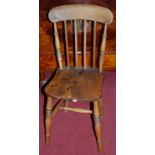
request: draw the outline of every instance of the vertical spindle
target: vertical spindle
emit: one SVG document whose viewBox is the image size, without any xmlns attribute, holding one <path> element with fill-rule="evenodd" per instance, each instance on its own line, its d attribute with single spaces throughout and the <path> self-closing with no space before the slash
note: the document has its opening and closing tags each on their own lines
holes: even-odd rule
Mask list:
<svg viewBox="0 0 155 155">
<path fill-rule="evenodd" d="M 64 21 L 64 25 L 65 39 L 65 44 L 66 56 L 67 66 L 69 69 L 69 56 L 68 43 L 68 38 L 67 29 L 67 25 L 66 21 Z"/>
<path fill-rule="evenodd" d="M 78 64 L 78 55 L 77 42 L 77 27 L 76 20 L 74 20 L 74 34 L 75 48 L 75 65 L 77 68 Z"/>
<path fill-rule="evenodd" d="M 84 69 L 86 69 L 86 20 L 84 20 L 84 28 L 83 29 L 84 33 L 83 46 L 83 61 Z"/>
<path fill-rule="evenodd" d="M 92 62 L 93 60 L 92 64 L 94 68 L 95 66 L 95 53 L 96 49 L 95 51 L 96 47 L 96 21 L 94 21 L 93 24 L 93 55 Z"/>
</svg>

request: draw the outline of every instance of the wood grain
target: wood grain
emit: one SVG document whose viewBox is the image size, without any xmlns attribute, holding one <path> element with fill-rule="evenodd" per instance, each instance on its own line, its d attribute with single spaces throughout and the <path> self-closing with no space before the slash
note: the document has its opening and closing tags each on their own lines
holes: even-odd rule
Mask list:
<svg viewBox="0 0 155 155">
<path fill-rule="evenodd" d="M 102 93 L 101 90 L 103 75 L 99 73 L 97 69 L 91 69 L 87 70 L 79 69 L 72 68 L 74 69 L 66 69 L 68 68 L 61 70 L 58 69 L 56 73 L 53 78 L 53 80 L 48 83 L 45 89 L 45 91 L 46 95 L 54 97 L 58 99 L 67 100 L 72 100 L 74 99 L 84 101 L 92 101 L 100 98 Z"/>
<path fill-rule="evenodd" d="M 91 114 L 93 112 L 90 110 L 79 108 L 73 108 L 65 107 L 61 107 L 59 108 L 67 111 L 77 112 L 80 113 L 84 113 Z"/>
<path fill-rule="evenodd" d="M 80 19 L 84 20 L 85 19 L 98 22 L 101 23 L 109 24 L 111 23 L 113 19 L 113 15 L 109 9 L 107 8 L 96 5 L 86 4 L 72 4 L 68 5 L 63 5 L 55 7 L 49 11 L 48 17 L 51 22 L 55 22 L 67 20 L 76 20 Z"/>
</svg>

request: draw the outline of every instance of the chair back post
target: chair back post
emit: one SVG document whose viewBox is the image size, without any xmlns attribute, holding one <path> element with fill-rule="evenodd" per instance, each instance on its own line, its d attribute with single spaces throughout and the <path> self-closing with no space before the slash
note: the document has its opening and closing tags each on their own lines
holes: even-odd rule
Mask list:
<svg viewBox="0 0 155 155">
<path fill-rule="evenodd" d="M 63 66 L 62 65 L 62 58 L 60 48 L 60 43 L 58 34 L 57 29 L 56 22 L 54 22 L 54 30 L 55 42 L 56 52 L 58 63 L 61 70 Z"/>
<path fill-rule="evenodd" d="M 107 24 L 105 24 L 104 27 L 104 31 L 102 35 L 102 39 L 101 43 L 100 52 L 99 65 L 99 72 L 102 73 L 103 72 L 103 68 L 104 56 L 106 42 L 107 30 Z"/>
<path fill-rule="evenodd" d="M 67 28 L 67 24 L 65 19 L 64 23 L 64 27 L 65 37 L 65 43 L 66 57 L 66 62 L 68 69 L 70 67 L 69 60 L 69 56 L 68 43 L 68 39 Z"/>
</svg>

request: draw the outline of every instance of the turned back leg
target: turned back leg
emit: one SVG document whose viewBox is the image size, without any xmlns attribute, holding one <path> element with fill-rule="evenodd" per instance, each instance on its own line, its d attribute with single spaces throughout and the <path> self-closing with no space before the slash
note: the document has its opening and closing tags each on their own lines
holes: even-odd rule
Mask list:
<svg viewBox="0 0 155 155">
<path fill-rule="evenodd" d="M 98 148 L 99 152 L 101 153 L 103 149 L 102 134 L 101 119 L 101 109 L 100 100 L 96 101 L 94 101 L 93 108 L 93 114 L 94 122 L 94 126 L 96 137 Z"/>
<path fill-rule="evenodd" d="M 45 142 L 47 146 L 50 142 L 50 133 L 52 121 L 51 115 L 53 106 L 52 105 L 52 98 L 51 97 L 47 97 L 47 102 L 46 107 L 45 111 L 46 109 L 45 120 Z"/>
</svg>

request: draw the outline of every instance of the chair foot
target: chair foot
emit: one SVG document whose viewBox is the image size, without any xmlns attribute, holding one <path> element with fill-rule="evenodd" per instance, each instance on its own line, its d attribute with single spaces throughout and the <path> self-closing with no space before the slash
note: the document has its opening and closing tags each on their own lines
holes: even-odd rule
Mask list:
<svg viewBox="0 0 155 155">
<path fill-rule="evenodd" d="M 94 101 L 93 115 L 94 121 L 94 126 L 96 137 L 98 148 L 100 154 L 103 150 L 103 145 L 102 136 L 102 132 L 101 117 L 101 112 L 100 101 L 98 100 L 99 101 Z"/>
<path fill-rule="evenodd" d="M 52 98 L 51 97 L 47 97 L 46 111 L 45 120 L 45 142 L 47 146 L 50 142 L 50 133 L 51 129 L 52 121 L 51 115 L 53 106 L 52 105 Z"/>
<path fill-rule="evenodd" d="M 48 145 L 50 144 L 50 136 L 46 136 L 45 139 L 45 144 Z"/>
</svg>

